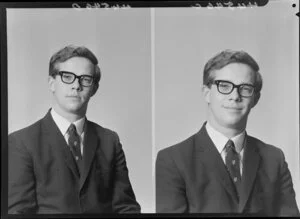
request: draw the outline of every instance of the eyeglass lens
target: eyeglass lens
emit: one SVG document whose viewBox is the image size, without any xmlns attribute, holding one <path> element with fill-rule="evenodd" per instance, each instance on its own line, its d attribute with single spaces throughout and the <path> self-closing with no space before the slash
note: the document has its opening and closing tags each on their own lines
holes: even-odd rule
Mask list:
<svg viewBox="0 0 300 219">
<path fill-rule="evenodd" d="M 215 82 L 217 86 L 219 92 L 223 94 L 230 94 L 236 86 L 238 89 L 238 91 L 241 96 L 245 97 L 249 97 L 253 95 L 254 90 L 254 86 L 246 84 L 244 84 L 236 85 L 231 82 L 225 81 L 216 80 Z"/>
<path fill-rule="evenodd" d="M 63 82 L 68 84 L 72 84 L 75 80 L 77 78 L 79 79 L 79 83 L 83 86 L 91 86 L 93 82 L 93 77 L 88 75 L 84 75 L 78 76 L 74 74 L 75 73 L 61 71 L 59 73 Z"/>
</svg>

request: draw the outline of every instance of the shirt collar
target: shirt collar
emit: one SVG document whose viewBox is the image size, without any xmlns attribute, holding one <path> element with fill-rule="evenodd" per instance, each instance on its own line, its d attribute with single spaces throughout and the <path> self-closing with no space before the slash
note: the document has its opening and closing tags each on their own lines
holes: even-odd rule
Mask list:
<svg viewBox="0 0 300 219">
<path fill-rule="evenodd" d="M 220 154 L 224 148 L 226 144 L 229 139 L 224 135 L 212 127 L 208 121 L 206 124 L 206 129 L 209 136 L 215 145 Z M 237 135 L 230 139 L 233 141 L 237 152 L 239 153 L 243 150 L 244 142 L 245 137 L 246 133 L 244 130 L 243 132 Z"/>
<path fill-rule="evenodd" d="M 50 112 L 52 116 L 54 121 L 58 127 L 64 137 L 65 133 L 66 134 L 68 129 L 71 124 L 68 120 L 60 115 L 52 108 Z M 82 117 L 82 118 L 72 123 L 76 126 L 77 133 L 80 135 L 82 134 L 84 127 L 85 121 L 85 117 Z"/>
</svg>

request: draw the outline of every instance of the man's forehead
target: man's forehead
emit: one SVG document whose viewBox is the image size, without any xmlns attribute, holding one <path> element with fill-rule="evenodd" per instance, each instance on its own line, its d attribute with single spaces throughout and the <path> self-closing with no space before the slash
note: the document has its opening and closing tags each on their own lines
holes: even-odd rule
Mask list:
<svg viewBox="0 0 300 219">
<path fill-rule="evenodd" d="M 217 69 L 212 72 L 212 75 L 215 80 L 228 80 L 233 82 L 242 83 L 251 83 L 255 82 L 255 73 L 253 69 L 248 65 L 243 63 L 231 63 L 225 66 L 220 69 Z"/>
<path fill-rule="evenodd" d="M 56 68 L 60 71 L 62 70 L 72 72 L 76 74 L 93 74 L 94 70 L 94 66 L 92 62 L 88 59 L 83 57 L 73 57 L 63 62 L 60 62 L 56 64 Z"/>
</svg>

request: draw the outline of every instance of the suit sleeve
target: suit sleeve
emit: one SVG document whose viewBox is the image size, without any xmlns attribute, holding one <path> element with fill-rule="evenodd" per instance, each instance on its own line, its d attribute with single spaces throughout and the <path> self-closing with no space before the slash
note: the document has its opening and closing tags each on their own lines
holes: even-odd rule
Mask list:
<svg viewBox="0 0 300 219">
<path fill-rule="evenodd" d="M 280 198 L 278 204 L 279 208 L 279 215 L 282 216 L 300 216 L 299 212 L 295 198 L 295 192 L 293 188 L 292 178 L 286 161 L 284 155 L 282 151 L 280 151 L 281 153 L 281 162 L 280 173 L 279 182 Z"/>
<path fill-rule="evenodd" d="M 115 170 L 114 183 L 112 199 L 112 204 L 113 212 L 116 213 L 140 213 L 141 211 L 140 205 L 137 202 L 129 179 L 128 170 L 126 163 L 125 155 L 120 142 L 119 139 L 118 134 L 114 133 L 116 137 L 116 141 L 115 164 Z"/>
<path fill-rule="evenodd" d="M 185 184 L 183 179 L 181 176 L 175 163 L 168 152 L 164 150 L 158 153 L 156 161 L 156 213 L 188 213 L 188 206 L 186 198 Z"/>
<path fill-rule="evenodd" d="M 30 155 L 23 144 L 22 144 L 21 140 L 13 135 L 8 136 L 8 149 L 9 153 L 8 162 L 8 214 L 19 214 L 34 213 L 36 206 L 35 180 L 33 169 L 33 164 Z"/>
</svg>

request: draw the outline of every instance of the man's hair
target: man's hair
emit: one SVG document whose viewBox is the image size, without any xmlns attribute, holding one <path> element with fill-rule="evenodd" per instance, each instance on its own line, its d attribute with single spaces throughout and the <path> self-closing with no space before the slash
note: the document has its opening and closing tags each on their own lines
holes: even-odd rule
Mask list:
<svg viewBox="0 0 300 219">
<path fill-rule="evenodd" d="M 57 52 L 51 57 L 49 64 L 49 75 L 53 77 L 57 75 L 58 73 L 57 64 L 60 63 L 64 62 L 73 57 L 83 57 L 88 59 L 93 63 L 95 67 L 94 72 L 94 84 L 98 84 L 101 78 L 101 73 L 100 69 L 98 65 L 98 60 L 96 57 L 88 48 L 81 46 L 68 45 Z"/>
<path fill-rule="evenodd" d="M 203 75 L 203 84 L 205 85 L 209 85 L 213 82 L 214 78 L 213 70 L 218 70 L 229 64 L 234 63 L 242 63 L 247 65 L 252 68 L 255 74 L 255 81 L 254 86 L 256 87 L 255 91 L 258 93 L 261 91 L 262 87 L 262 78 L 260 73 L 259 72 L 259 67 L 256 61 L 247 53 L 243 51 L 236 51 L 227 49 L 219 53 L 210 59 L 206 64 L 204 68 Z"/>
</svg>

